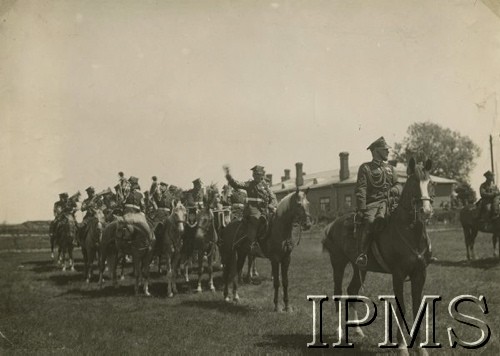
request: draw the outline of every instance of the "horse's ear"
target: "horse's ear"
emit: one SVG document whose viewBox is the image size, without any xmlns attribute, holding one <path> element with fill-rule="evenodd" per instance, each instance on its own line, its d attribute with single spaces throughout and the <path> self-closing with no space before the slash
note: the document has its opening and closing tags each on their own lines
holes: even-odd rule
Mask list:
<svg viewBox="0 0 500 356">
<path fill-rule="evenodd" d="M 432 160 L 428 159 L 427 160 L 425 163 L 424 168 L 426 171 L 430 171 L 432 168 Z"/>
<path fill-rule="evenodd" d="M 407 173 L 408 175 L 412 175 L 415 171 L 416 163 L 415 159 L 413 157 L 411 158 L 410 158 L 407 169 Z"/>
</svg>

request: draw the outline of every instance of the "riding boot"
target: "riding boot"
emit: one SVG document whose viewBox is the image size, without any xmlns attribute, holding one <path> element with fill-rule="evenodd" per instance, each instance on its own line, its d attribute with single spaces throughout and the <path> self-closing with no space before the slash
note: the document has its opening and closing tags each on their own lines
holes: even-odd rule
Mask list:
<svg viewBox="0 0 500 356">
<path fill-rule="evenodd" d="M 257 241 L 257 237 L 259 220 L 258 219 L 253 217 L 249 217 L 247 224 L 248 224 L 247 235 L 249 240 L 251 251 L 250 249 L 250 254 L 254 256 L 259 257 L 265 258 L 265 256 L 262 251 Z"/>
<path fill-rule="evenodd" d="M 364 225 L 360 227 L 360 234 L 358 237 L 359 244 L 359 248 L 360 252 L 355 262 L 357 266 L 362 268 L 366 267 L 368 262 L 368 258 L 367 255 L 370 243 L 371 242 L 369 236 L 369 227 L 366 223 Z"/>
</svg>

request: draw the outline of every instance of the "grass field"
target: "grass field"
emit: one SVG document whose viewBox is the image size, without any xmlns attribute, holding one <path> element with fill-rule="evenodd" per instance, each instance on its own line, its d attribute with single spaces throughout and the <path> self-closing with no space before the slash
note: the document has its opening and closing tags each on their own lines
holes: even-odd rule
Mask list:
<svg viewBox="0 0 500 356">
<path fill-rule="evenodd" d="M 377 303 L 379 314 L 375 322 L 364 329 L 367 338 L 363 340 L 354 339 L 355 350 L 307 349 L 306 343 L 312 341 L 312 304 L 306 300 L 306 295 L 333 294 L 332 273 L 328 255 L 321 252 L 320 235 L 305 237 L 293 253 L 290 276 L 291 313 L 273 313 L 272 285 L 269 262 L 259 259 L 259 283 L 243 285 L 240 290 L 241 303 L 237 304 L 223 302 L 221 272 L 217 272 L 215 280 L 217 292 L 195 293 L 195 282 L 180 284 L 180 294 L 171 299 L 166 298 L 165 277 L 153 273 L 151 290 L 153 298 L 133 297 L 133 281 L 130 276 L 115 290 L 108 282 L 103 290 L 98 289 L 96 283 L 85 284 L 81 275 L 82 265 L 80 252 L 76 253 L 76 266 L 78 273 L 62 272 L 52 263 L 48 252 L 1 252 L 11 246 L 0 241 L 0 354 L 48 353 L 65 354 L 71 353 L 100 354 L 203 354 L 330 353 L 375 354 L 388 352 L 378 348 L 377 344 L 383 341 L 383 305 L 377 301 L 377 295 L 392 294 L 391 278 L 387 275 L 369 274 L 363 293 Z M 491 238 L 486 235 L 479 235 L 476 245 L 477 261 L 470 264 L 465 261 L 463 236 L 460 230 L 431 233 L 438 263 L 429 267 L 425 293 L 442 295 L 442 299 L 437 306 L 437 340 L 443 344 L 443 348 L 428 351 L 432 354 L 500 354 L 498 335 L 500 324 L 500 274 L 498 260 L 492 258 Z M 446 327 L 454 327 L 458 335 L 469 341 L 477 340 L 479 333 L 473 328 L 464 326 L 453 320 L 447 313 L 448 304 L 453 297 L 463 294 L 485 295 L 490 313 L 483 316 L 477 306 L 468 305 L 463 309 L 488 323 L 492 332 L 491 338 L 486 346 L 479 350 L 449 349 Z M 336 341 L 333 324 L 334 310 L 332 302 L 326 302 L 324 310 L 324 341 L 330 343 Z M 39 236 L 24 237 L 18 248 L 30 248 L 30 240 L 38 247 L 49 247 L 41 245 Z"/>
</svg>

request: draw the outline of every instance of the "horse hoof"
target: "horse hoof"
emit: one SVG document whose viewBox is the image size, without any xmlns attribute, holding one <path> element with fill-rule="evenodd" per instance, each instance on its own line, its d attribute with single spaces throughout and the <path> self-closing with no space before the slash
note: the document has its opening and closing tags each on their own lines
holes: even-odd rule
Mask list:
<svg viewBox="0 0 500 356">
<path fill-rule="evenodd" d="M 198 288 L 196 290 L 197 293 L 202 293 L 202 289 L 201 286 L 198 286 Z"/>
<path fill-rule="evenodd" d="M 290 306 L 286 306 L 284 307 L 283 307 L 282 311 L 285 312 L 290 313 L 288 312 L 292 312 L 292 308 Z"/>
<path fill-rule="evenodd" d="M 62 270 L 64 273 L 66 271 L 66 267 L 63 267 Z"/>
<path fill-rule="evenodd" d="M 230 302 L 231 301 L 229 297 L 230 296 L 227 296 L 224 298 L 225 302 Z"/>
<path fill-rule="evenodd" d="M 240 299 L 240 297 L 236 294 L 233 298 L 233 302 L 238 303 L 239 303 Z"/>
<path fill-rule="evenodd" d="M 168 294 L 168 298 L 173 298 L 174 294 L 172 292 Z"/>
<path fill-rule="evenodd" d="M 147 297 L 151 297 L 151 293 L 149 291 L 145 291 L 145 296 Z"/>
<path fill-rule="evenodd" d="M 71 271 L 74 272 L 75 272 L 75 268 L 73 267 L 71 267 Z"/>
<path fill-rule="evenodd" d="M 124 278 L 123 274 L 120 278 L 121 281 L 125 280 L 125 276 Z"/>
<path fill-rule="evenodd" d="M 210 289 L 211 292 L 215 292 L 216 290 L 214 286 L 211 286 Z"/>
<path fill-rule="evenodd" d="M 90 282 L 90 281 L 87 277 L 86 282 L 88 285 Z"/>
<path fill-rule="evenodd" d="M 55 254 L 51 253 L 51 259 L 54 259 L 54 255 Z"/>
<path fill-rule="evenodd" d="M 406 346 L 399 346 L 398 349 L 398 355 L 403 356 L 409 356 L 409 352 Z"/>
<path fill-rule="evenodd" d="M 274 312 L 280 312 L 278 305 L 275 305 L 274 310 Z"/>
</svg>

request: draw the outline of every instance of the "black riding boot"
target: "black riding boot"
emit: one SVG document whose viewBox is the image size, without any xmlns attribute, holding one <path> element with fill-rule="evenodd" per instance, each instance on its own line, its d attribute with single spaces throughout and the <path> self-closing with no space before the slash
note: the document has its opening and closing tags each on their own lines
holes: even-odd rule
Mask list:
<svg viewBox="0 0 500 356">
<path fill-rule="evenodd" d="M 356 265 L 362 268 L 367 266 L 368 260 L 368 259 L 367 255 L 370 243 L 368 226 L 364 225 L 360 227 L 360 232 L 359 238 L 358 236 L 360 254 L 358 256 L 356 260 Z"/>
</svg>

